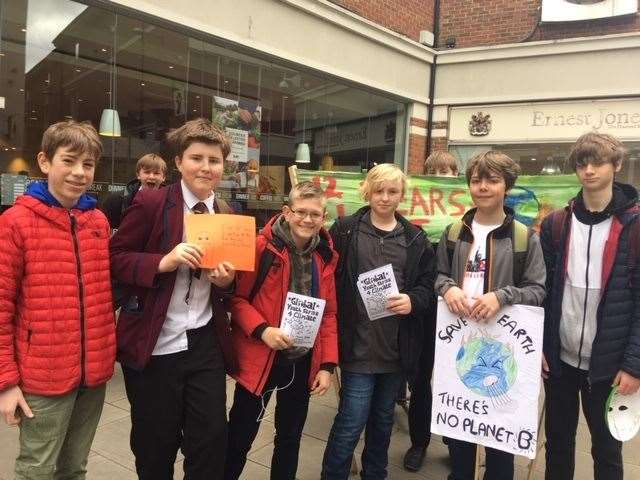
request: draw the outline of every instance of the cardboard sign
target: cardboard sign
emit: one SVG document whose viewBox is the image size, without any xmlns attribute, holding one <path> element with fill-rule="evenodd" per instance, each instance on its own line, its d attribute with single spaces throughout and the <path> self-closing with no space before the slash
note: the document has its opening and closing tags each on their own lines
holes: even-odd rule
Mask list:
<svg viewBox="0 0 640 480">
<path fill-rule="evenodd" d="M 199 245 L 203 249 L 205 254 L 201 263 L 201 268 L 213 268 L 223 261 L 227 261 L 233 264 L 237 271 L 254 271 L 255 265 L 255 253 L 256 237 L 255 218 L 249 216 L 225 214 L 188 214 L 185 218 L 185 223 L 187 242 Z"/>
<path fill-rule="evenodd" d="M 283 310 L 280 327 L 284 332 L 292 338 L 296 347 L 300 347 L 313 348 L 322 318 L 326 302 L 326 300 L 289 292 L 288 292 Z"/>
<path fill-rule="evenodd" d="M 399 293 L 391 263 L 383 266 L 360 274 L 357 281 L 357 286 L 366 309 L 369 319 L 374 320 L 385 317 L 394 315 L 394 313 L 386 309 L 387 297 Z"/>
<path fill-rule="evenodd" d="M 538 402 L 540 382 L 544 310 L 538 307 L 515 305 L 501 309 L 496 316 L 487 323 L 481 323 L 451 314 L 441 297 L 438 303 L 431 431 L 437 434 L 532 458 L 536 456 L 538 431 Z"/>
</svg>

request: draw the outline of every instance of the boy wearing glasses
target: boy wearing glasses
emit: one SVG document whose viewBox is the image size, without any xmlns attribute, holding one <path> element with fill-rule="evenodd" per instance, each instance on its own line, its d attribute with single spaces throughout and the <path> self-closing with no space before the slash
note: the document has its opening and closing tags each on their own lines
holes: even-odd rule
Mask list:
<svg viewBox="0 0 640 480">
<path fill-rule="evenodd" d="M 331 375 L 338 361 L 335 288 L 334 275 L 337 259 L 330 236 L 323 228 L 326 201 L 323 191 L 311 182 L 302 182 L 293 187 L 289 195 L 289 204 L 265 226 L 257 240 L 256 251 L 256 263 L 264 266 L 263 256 L 268 255 L 272 257 L 268 271 L 261 275 L 260 268 L 253 272 L 242 272 L 238 274 L 235 294 L 231 302 L 233 329 L 233 345 L 239 359 L 239 369 L 233 376 L 236 382 L 233 405 L 229 415 L 229 442 L 224 480 L 234 480 L 240 477 L 246 461 L 246 457 L 257 434 L 264 411 L 272 393 L 277 391 L 277 403 L 275 411 L 275 435 L 270 478 L 274 480 L 295 480 L 301 436 L 306 419 L 310 395 L 323 395 L 331 385 Z M 323 299 L 326 303 L 316 339 L 312 348 L 297 347 L 290 336 L 279 327 L 288 292 Z"/>
<path fill-rule="evenodd" d="M 640 270 L 637 257 L 640 228 L 637 191 L 631 186 L 615 182 L 615 173 L 620 171 L 625 152 L 621 143 L 611 135 L 588 133 L 579 138 L 570 152 L 569 161 L 583 187 L 568 206 L 549 215 L 541 225 L 541 239 L 547 271 L 547 295 L 545 314 L 543 371 L 546 395 L 546 479 L 569 480 L 573 478 L 575 463 L 575 440 L 580 402 L 591 434 L 595 480 L 623 480 L 621 443 L 612 437 L 605 420 L 605 404 L 613 384 L 621 395 L 634 394 L 640 386 Z"/>
</svg>

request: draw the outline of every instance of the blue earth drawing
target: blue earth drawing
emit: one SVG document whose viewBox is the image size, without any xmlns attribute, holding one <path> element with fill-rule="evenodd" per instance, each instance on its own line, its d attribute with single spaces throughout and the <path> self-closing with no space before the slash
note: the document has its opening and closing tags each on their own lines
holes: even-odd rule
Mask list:
<svg viewBox="0 0 640 480">
<path fill-rule="evenodd" d="M 456 370 L 460 379 L 467 388 L 479 395 L 490 398 L 494 402 L 500 404 L 510 403 L 508 392 L 515 382 L 518 371 L 517 363 L 510 348 L 505 344 L 489 337 L 481 336 L 471 339 L 462 345 L 458 352 L 456 360 Z"/>
</svg>

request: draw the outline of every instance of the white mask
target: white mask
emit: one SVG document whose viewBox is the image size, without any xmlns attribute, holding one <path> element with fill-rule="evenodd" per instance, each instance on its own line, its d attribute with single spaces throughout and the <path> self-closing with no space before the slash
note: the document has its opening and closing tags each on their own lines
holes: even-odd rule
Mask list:
<svg viewBox="0 0 640 480">
<path fill-rule="evenodd" d="M 640 429 L 640 391 L 630 395 L 621 395 L 617 393 L 617 387 L 614 387 L 607 400 L 605 408 L 606 420 L 610 431 L 613 437 L 620 441 L 627 441 L 633 438 L 637 434 Z"/>
</svg>

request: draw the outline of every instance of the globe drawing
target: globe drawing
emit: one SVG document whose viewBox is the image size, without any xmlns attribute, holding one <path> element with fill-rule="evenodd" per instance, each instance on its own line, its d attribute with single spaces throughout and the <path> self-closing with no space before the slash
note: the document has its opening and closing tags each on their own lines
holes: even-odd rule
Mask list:
<svg viewBox="0 0 640 480">
<path fill-rule="evenodd" d="M 482 336 L 470 339 L 462 345 L 457 354 L 456 361 L 456 371 L 463 384 L 470 390 L 479 395 L 490 398 L 494 402 L 500 404 L 510 403 L 508 392 L 515 382 L 518 371 L 517 363 L 510 348 L 506 344 L 489 337 Z"/>
</svg>

